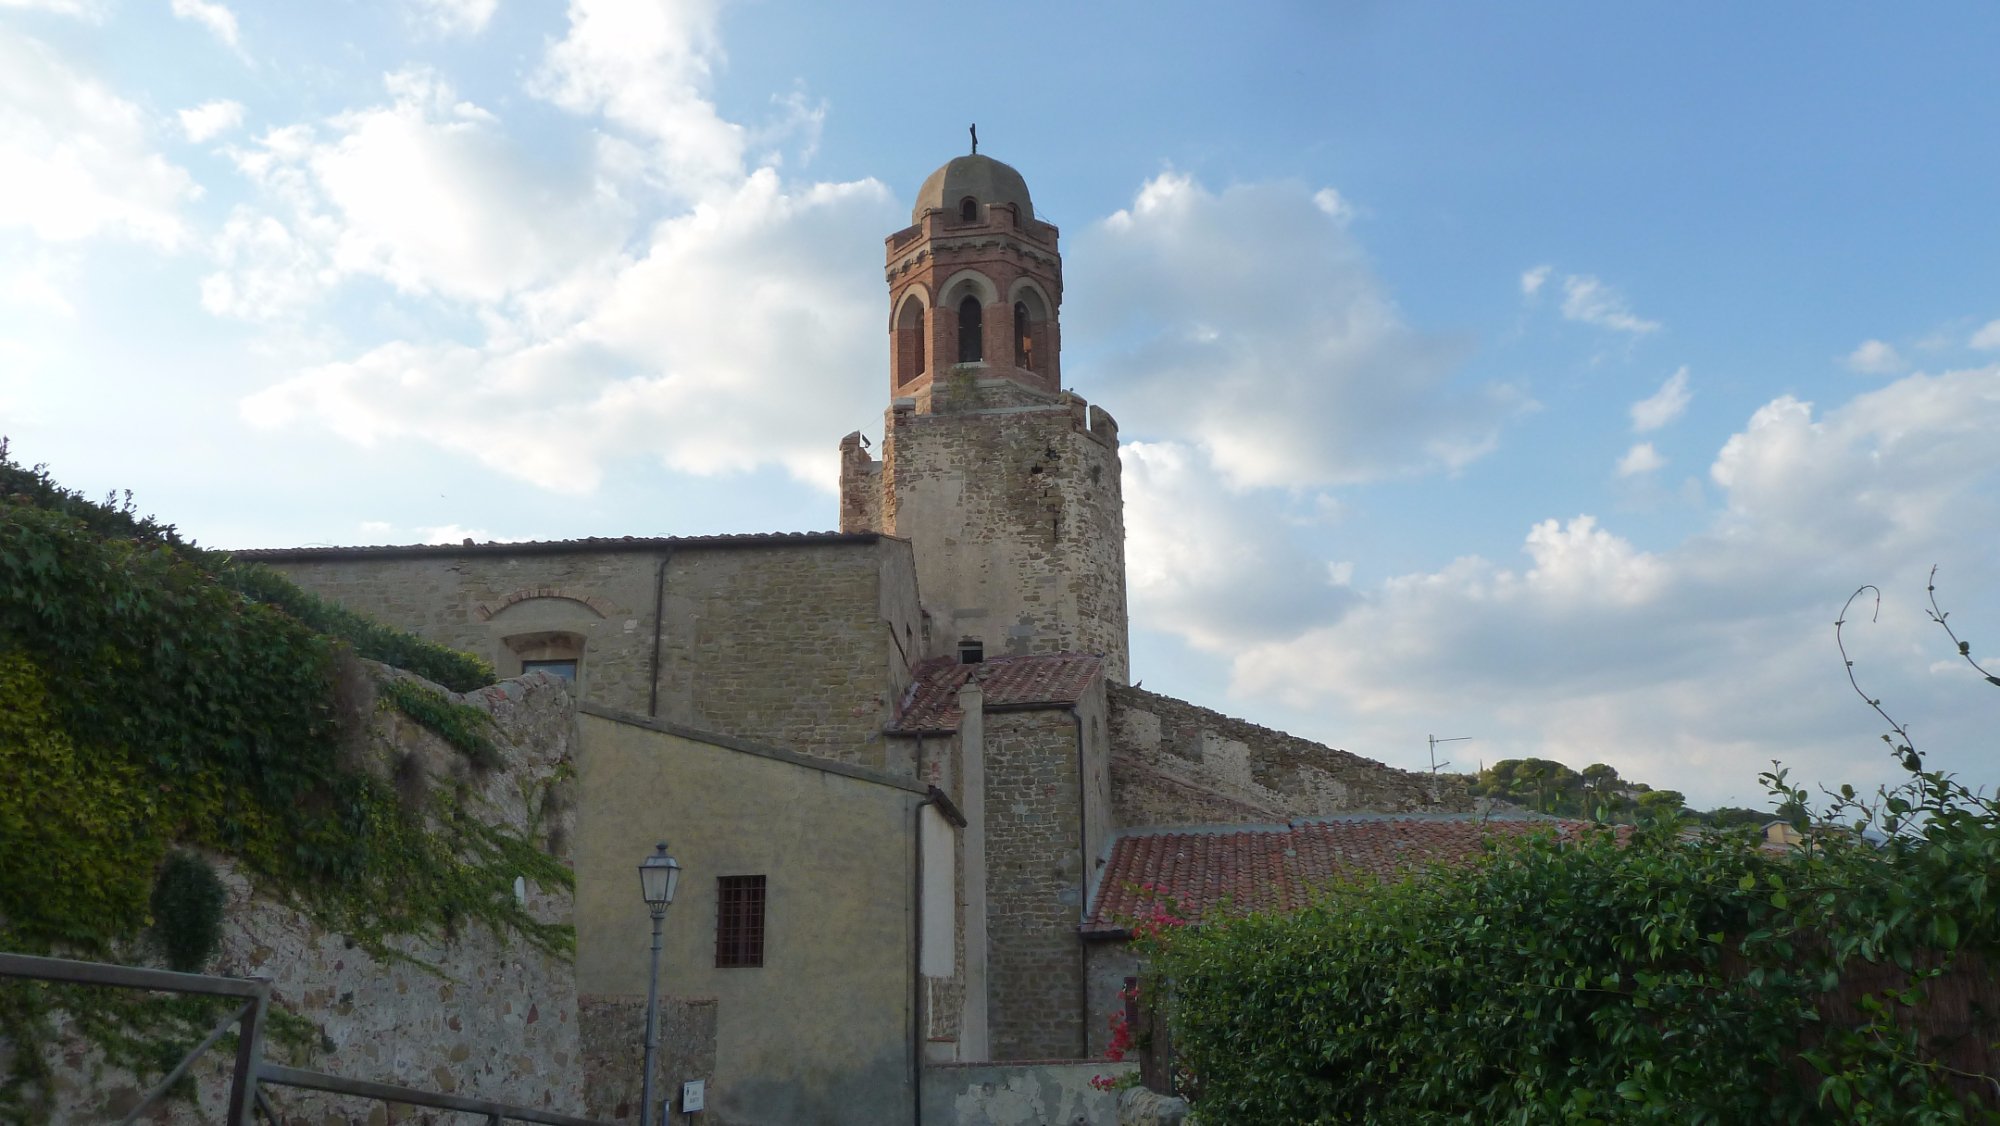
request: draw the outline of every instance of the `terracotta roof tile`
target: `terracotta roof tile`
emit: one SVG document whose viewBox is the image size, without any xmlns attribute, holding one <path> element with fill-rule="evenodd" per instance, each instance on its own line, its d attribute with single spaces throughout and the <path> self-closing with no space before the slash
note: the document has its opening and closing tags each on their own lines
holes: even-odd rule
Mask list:
<svg viewBox="0 0 2000 1126">
<path fill-rule="evenodd" d="M 1177 904 L 1182 916 L 1196 921 L 1226 902 L 1235 910 L 1288 911 L 1304 907 L 1325 887 L 1340 879 L 1388 879 L 1430 863 L 1464 864 L 1480 854 L 1487 838 L 1553 829 L 1567 836 L 1583 830 L 1585 822 L 1538 817 L 1481 818 L 1477 815 L 1360 815 L 1296 821 L 1270 826 L 1127 831 L 1115 840 L 1084 933 L 1119 934 L 1142 910 L 1164 897 Z"/>
<path fill-rule="evenodd" d="M 888 730 L 896 734 L 942 734 L 956 732 L 962 719 L 956 696 L 966 681 L 976 679 L 982 689 L 987 710 L 1044 705 L 1056 706 L 1076 704 L 1101 672 L 1102 657 L 1081 652 L 995 658 L 968 665 L 948 657 L 927 659 L 915 666 L 913 683 Z"/>
</svg>

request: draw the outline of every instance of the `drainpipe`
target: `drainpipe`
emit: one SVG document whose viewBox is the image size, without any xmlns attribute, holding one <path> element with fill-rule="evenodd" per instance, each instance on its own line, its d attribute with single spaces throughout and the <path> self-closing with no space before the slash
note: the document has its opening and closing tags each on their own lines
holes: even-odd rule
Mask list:
<svg viewBox="0 0 2000 1126">
<path fill-rule="evenodd" d="M 922 933 L 923 923 L 923 824 L 924 808 L 932 800 L 927 797 L 913 808 L 912 845 L 913 849 L 910 942 L 910 991 L 908 1025 L 910 1048 L 912 1095 L 912 1125 L 923 1125 L 922 1091 L 925 1035 L 921 1025 L 923 1017 Z"/>
<path fill-rule="evenodd" d="M 658 718 L 659 685 L 663 623 L 664 589 L 667 569 L 673 552 L 669 549 L 660 556 L 656 569 L 656 593 L 653 620 L 653 633 L 651 650 L 648 718 Z"/>
<path fill-rule="evenodd" d="M 910 900 L 913 917 L 911 931 L 911 999 L 908 1024 L 911 1047 L 913 1102 L 912 1126 L 923 1126 L 922 1094 L 925 1036 L 921 1025 L 924 1016 L 923 995 L 922 948 L 924 919 L 923 904 L 924 874 L 923 821 L 925 807 L 936 806 L 940 815 L 956 827 L 963 829 L 967 824 L 966 818 L 940 789 L 934 785 L 929 787 L 928 795 L 913 808 L 913 888 Z"/>
<path fill-rule="evenodd" d="M 1092 851 L 1089 847 L 1088 798 L 1089 784 L 1085 743 L 1085 727 L 1079 708 L 1071 707 L 1070 712 L 1076 735 L 1079 802 L 1079 838 L 1077 887 L 1079 894 L 1079 926 L 1077 948 L 1079 967 L 1079 1018 L 1080 1048 L 1077 1059 L 1090 1059 L 1088 1045 L 1090 1019 L 1087 947 L 1081 936 L 1080 925 L 1088 919 L 1089 866 L 1092 860 Z"/>
</svg>

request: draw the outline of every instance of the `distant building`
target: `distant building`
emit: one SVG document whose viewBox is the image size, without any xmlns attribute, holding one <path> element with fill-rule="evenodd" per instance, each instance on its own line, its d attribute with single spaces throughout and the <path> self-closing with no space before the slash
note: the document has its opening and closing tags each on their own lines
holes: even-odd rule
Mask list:
<svg viewBox="0 0 2000 1126">
<path fill-rule="evenodd" d="M 1121 472 L 1116 421 L 1061 386 L 1059 232 L 1035 214 L 1024 178 L 998 160 L 956 157 L 923 182 L 910 225 L 886 239 L 891 391 L 879 461 L 854 433 L 841 441 L 840 532 L 246 551 L 317 593 L 388 623 L 492 659 L 503 677 L 539 668 L 572 679 L 583 702 L 577 842 L 579 989 L 609 997 L 645 992 L 646 924 L 632 869 L 658 838 L 670 839 L 688 874 L 669 918 L 668 991 L 719 1000 L 716 1077 L 709 1104 L 717 1122 L 912 1122 L 920 1087 L 951 1081 L 941 1065 L 1091 1057 L 1114 1005 L 1091 980 L 1092 906 L 1115 900 L 1122 844 L 1148 827 L 1471 809 L 1461 779 L 1410 773 L 1130 686 Z"/>
</svg>

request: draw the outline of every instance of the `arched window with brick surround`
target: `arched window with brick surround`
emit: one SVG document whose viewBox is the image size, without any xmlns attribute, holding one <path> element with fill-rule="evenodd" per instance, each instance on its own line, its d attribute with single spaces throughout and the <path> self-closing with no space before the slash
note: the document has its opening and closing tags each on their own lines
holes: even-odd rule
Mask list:
<svg viewBox="0 0 2000 1126">
<path fill-rule="evenodd" d="M 1050 304 L 1041 286 L 1027 279 L 1019 279 L 1011 288 L 1009 295 L 1012 316 L 1011 335 L 1014 366 L 1023 371 L 1046 377 L 1052 376 L 1055 368 L 1054 355 L 1055 341 Z"/>
<path fill-rule="evenodd" d="M 925 310 L 922 298 L 914 293 L 905 298 L 897 316 L 894 333 L 894 353 L 898 386 L 909 382 L 926 371 L 928 346 Z"/>
<path fill-rule="evenodd" d="M 958 363 L 975 363 L 983 360 L 983 308 L 977 296 L 969 294 L 958 304 Z"/>
<path fill-rule="evenodd" d="M 978 218 L 978 203 L 974 197 L 968 196 L 960 200 L 960 217 L 963 222 L 975 222 Z"/>
</svg>

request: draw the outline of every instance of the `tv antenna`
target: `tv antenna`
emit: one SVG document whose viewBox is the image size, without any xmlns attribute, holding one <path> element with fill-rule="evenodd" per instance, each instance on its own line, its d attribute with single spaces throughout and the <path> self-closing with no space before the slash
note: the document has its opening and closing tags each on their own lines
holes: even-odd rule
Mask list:
<svg viewBox="0 0 2000 1126">
<path fill-rule="evenodd" d="M 1441 793 L 1438 783 L 1438 775 L 1441 768 L 1451 766 L 1450 762 L 1439 763 L 1435 754 L 1438 744 L 1460 741 L 1468 741 L 1473 737 L 1453 737 L 1441 738 L 1434 735 L 1428 735 L 1431 778 L 1431 800 L 1434 805 L 1441 801 Z"/>
<path fill-rule="evenodd" d="M 1434 776 L 1443 768 L 1452 765 L 1449 761 L 1440 764 L 1436 757 L 1436 749 L 1439 744 L 1460 741 L 1469 741 L 1474 737 L 1453 737 L 1441 738 L 1431 734 L 1428 738 L 1430 765 L 1431 772 Z"/>
</svg>

